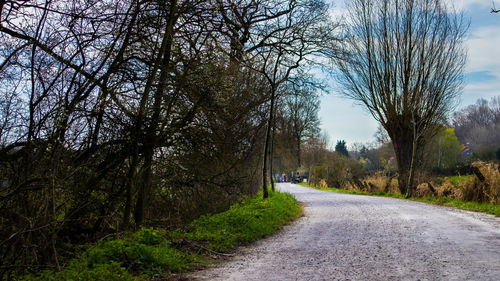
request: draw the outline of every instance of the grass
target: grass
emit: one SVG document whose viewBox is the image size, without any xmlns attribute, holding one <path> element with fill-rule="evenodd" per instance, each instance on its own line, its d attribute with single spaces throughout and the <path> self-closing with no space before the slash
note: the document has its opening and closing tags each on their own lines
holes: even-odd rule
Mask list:
<svg viewBox="0 0 500 281">
<path fill-rule="evenodd" d="M 288 223 L 302 214 L 302 208 L 291 194 L 271 192 L 268 200 L 262 200 L 262 194 L 249 198 L 238 204 L 234 204 L 228 211 L 217 214 L 200 217 L 185 229 L 178 229 L 169 231 L 151 228 L 144 228 L 122 239 L 111 239 L 103 241 L 89 247 L 69 263 L 64 270 L 57 272 L 48 270 L 35 275 L 27 275 L 24 280 L 121 280 L 138 280 L 165 279 L 172 273 L 187 271 L 201 263 L 209 254 L 230 252 L 240 245 L 247 244 L 272 234 Z"/>
<path fill-rule="evenodd" d="M 441 198 L 431 197 L 424 197 L 422 198 L 413 198 L 410 200 L 416 201 L 434 204 L 457 208 L 459 209 L 486 213 L 494 215 L 500 218 L 500 205 L 495 204 L 491 203 L 481 203 L 468 201 L 464 201 L 456 199 L 450 199 L 446 197 Z"/>
<path fill-rule="evenodd" d="M 468 181 L 471 181 L 474 177 L 474 175 L 457 175 L 453 176 L 450 176 L 448 177 L 453 185 L 455 186 L 459 186 Z M 445 179 L 442 177 L 441 177 L 437 179 L 442 181 Z"/>
<path fill-rule="evenodd" d="M 446 197 L 441 198 L 433 197 L 428 197 L 418 198 L 409 198 L 408 200 L 427 203 L 451 207 L 459 209 L 486 213 L 494 215 L 500 218 L 500 205 L 495 204 L 491 203 L 480 203 L 476 202 L 464 201 L 456 199 L 450 199 Z M 406 199 L 405 196 L 398 193 L 393 193 L 377 192 L 373 193 L 356 191 L 347 190 L 335 188 L 323 187 L 317 187 L 311 186 L 305 183 L 299 183 L 303 186 L 326 191 L 341 193 L 360 195 L 378 196 L 387 197 L 397 198 L 402 199 Z"/>
</svg>

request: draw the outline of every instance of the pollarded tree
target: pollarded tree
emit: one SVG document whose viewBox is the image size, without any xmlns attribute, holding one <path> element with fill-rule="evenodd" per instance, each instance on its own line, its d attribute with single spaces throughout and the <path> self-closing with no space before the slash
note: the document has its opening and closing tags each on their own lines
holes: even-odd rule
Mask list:
<svg viewBox="0 0 500 281">
<path fill-rule="evenodd" d="M 362 104 L 386 130 L 392 142 L 398 163 L 399 177 L 399 188 L 402 194 L 411 195 L 413 188 L 413 175 L 418 163 L 416 159 L 421 152 L 427 138 L 433 134 L 433 130 L 453 107 L 462 87 L 463 79 L 463 70 L 466 59 L 466 52 L 462 43 L 469 25 L 461 15 L 449 10 L 441 0 L 353 0 L 349 6 L 348 27 L 347 37 L 345 41 L 345 53 L 342 60 L 335 60 L 340 74 L 338 79 L 343 88 L 344 95 Z"/>
</svg>

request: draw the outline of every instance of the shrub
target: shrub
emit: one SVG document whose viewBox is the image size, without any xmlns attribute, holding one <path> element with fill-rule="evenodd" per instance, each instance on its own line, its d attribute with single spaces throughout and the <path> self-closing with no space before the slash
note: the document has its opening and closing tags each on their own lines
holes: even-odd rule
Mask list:
<svg viewBox="0 0 500 281">
<path fill-rule="evenodd" d="M 171 246 L 165 230 L 161 230 L 149 228 L 144 228 L 124 239 L 110 240 L 101 241 L 94 246 L 90 247 L 76 258 L 62 271 L 55 273 L 52 271 L 46 271 L 36 277 L 30 276 L 26 280 L 126 280 L 139 280 L 132 275 L 145 275 L 150 277 L 167 276 L 171 272 L 177 272 L 184 268 L 187 268 L 196 261 L 195 256 L 191 254 L 186 254 L 179 251 Z"/>
<path fill-rule="evenodd" d="M 311 184 L 318 187 L 321 180 L 326 180 L 326 186 L 338 188 L 347 188 L 349 183 L 354 180 L 358 180 L 364 177 L 366 173 L 365 172 L 362 164 L 354 159 L 343 156 L 336 153 L 329 153 L 320 165 L 313 167 L 312 171 Z"/>
</svg>

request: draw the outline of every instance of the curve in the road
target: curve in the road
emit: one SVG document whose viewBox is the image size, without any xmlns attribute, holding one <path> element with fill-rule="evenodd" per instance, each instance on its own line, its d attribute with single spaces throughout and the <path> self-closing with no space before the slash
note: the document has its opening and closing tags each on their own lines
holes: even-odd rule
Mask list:
<svg viewBox="0 0 500 281">
<path fill-rule="evenodd" d="M 415 202 L 396 199 L 325 192 L 286 183 L 278 184 L 279 190 L 293 194 L 299 201 L 305 204 L 305 216 L 272 237 L 262 240 L 251 246 L 242 248 L 234 258 L 206 270 L 196 272 L 186 277 L 190 280 L 500 280 L 500 219 L 493 216 Z"/>
</svg>

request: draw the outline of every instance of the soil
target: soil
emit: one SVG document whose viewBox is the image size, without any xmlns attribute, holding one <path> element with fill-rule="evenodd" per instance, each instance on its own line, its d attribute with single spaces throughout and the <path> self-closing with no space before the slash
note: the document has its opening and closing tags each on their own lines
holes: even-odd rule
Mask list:
<svg viewBox="0 0 500 281">
<path fill-rule="evenodd" d="M 500 280 L 500 219 L 491 215 L 464 211 L 422 203 L 390 198 L 343 194 L 320 191 L 288 183 L 278 184 L 279 190 L 293 194 L 304 206 L 305 216 L 299 219 L 276 234 L 246 247 L 239 248 L 235 255 L 220 263 L 210 266 L 206 269 L 180 276 L 182 280 Z"/>
</svg>

